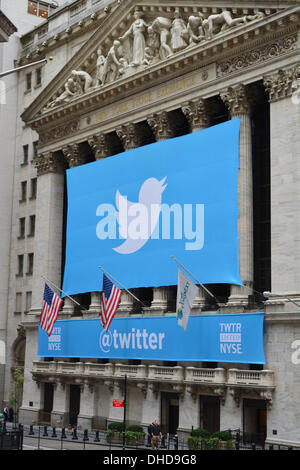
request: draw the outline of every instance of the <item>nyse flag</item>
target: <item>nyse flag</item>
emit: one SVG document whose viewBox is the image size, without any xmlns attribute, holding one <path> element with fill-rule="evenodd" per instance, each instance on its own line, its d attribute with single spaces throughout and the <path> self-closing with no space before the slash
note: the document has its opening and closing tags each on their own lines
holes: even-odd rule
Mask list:
<svg viewBox="0 0 300 470">
<path fill-rule="evenodd" d="M 192 306 L 194 300 L 198 291 L 198 287 L 184 274 L 180 268 L 178 268 L 178 279 L 177 294 L 176 311 L 178 324 L 186 330 Z"/>
<path fill-rule="evenodd" d="M 67 170 L 68 211 L 67 218 L 66 254 L 63 289 L 68 295 L 99 290 L 100 264 L 122 282 L 126 288 L 151 287 L 176 285 L 178 277 L 170 256 L 175 256 L 195 274 L 202 284 L 225 283 L 242 285 L 239 271 L 237 218 L 238 214 L 237 185 L 239 158 L 239 140 L 240 118 L 238 118 L 201 131 L 144 146 L 98 161 Z"/>
</svg>

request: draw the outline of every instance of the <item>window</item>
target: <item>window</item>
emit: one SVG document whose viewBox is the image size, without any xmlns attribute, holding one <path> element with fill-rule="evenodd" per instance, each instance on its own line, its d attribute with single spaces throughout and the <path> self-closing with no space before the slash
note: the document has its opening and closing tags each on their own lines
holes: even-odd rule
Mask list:
<svg viewBox="0 0 300 470">
<path fill-rule="evenodd" d="M 32 72 L 26 74 L 26 91 L 27 91 L 31 90 L 32 84 Z"/>
<path fill-rule="evenodd" d="M 37 69 L 36 70 L 36 80 L 35 84 L 36 86 L 40 86 L 42 81 L 42 70 L 43 69 L 39 68 Z"/>
<path fill-rule="evenodd" d="M 23 182 L 21 182 L 21 202 L 26 201 L 27 195 L 27 182 L 25 181 Z"/>
<path fill-rule="evenodd" d="M 31 192 L 30 199 L 36 199 L 37 191 L 37 178 L 32 178 L 31 181 Z"/>
<path fill-rule="evenodd" d="M 29 231 L 28 236 L 30 237 L 34 236 L 35 232 L 35 215 L 31 215 L 29 219 Z"/>
<path fill-rule="evenodd" d="M 24 238 L 25 234 L 25 219 L 24 217 L 19 219 L 19 237 L 17 238 Z"/>
<path fill-rule="evenodd" d="M 28 312 L 30 311 L 32 299 L 32 292 L 30 291 L 28 292 L 26 292 L 26 307 L 25 311 Z"/>
<path fill-rule="evenodd" d="M 16 293 L 16 300 L 15 313 L 21 313 L 22 309 L 22 293 L 18 292 L 20 293 Z"/>
<path fill-rule="evenodd" d="M 36 142 L 33 142 L 33 156 L 35 159 L 38 155 L 38 141 L 34 141 Z"/>
<path fill-rule="evenodd" d="M 25 165 L 29 164 L 28 163 L 28 145 L 24 145 L 23 148 L 23 160 L 22 164 Z"/>
<path fill-rule="evenodd" d="M 27 268 L 27 273 L 25 274 L 29 275 L 32 275 L 33 273 L 34 256 L 34 254 L 33 253 L 29 253 L 28 256 L 27 266 L 28 270 Z"/>
<path fill-rule="evenodd" d="M 24 259 L 24 255 L 18 255 L 18 269 L 17 276 L 23 276 Z"/>
<path fill-rule="evenodd" d="M 36 0 L 28 0 L 28 7 L 27 12 L 30 14 L 43 18 L 47 18 L 49 15 L 56 7 L 55 5 L 49 5 L 48 3 Z"/>
</svg>

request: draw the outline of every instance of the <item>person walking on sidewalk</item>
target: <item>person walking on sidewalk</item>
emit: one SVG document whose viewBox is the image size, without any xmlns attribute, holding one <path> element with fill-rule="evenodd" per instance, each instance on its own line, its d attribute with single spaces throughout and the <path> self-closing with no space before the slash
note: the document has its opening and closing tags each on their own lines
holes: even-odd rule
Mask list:
<svg viewBox="0 0 300 470">
<path fill-rule="evenodd" d="M 162 435 L 159 424 L 158 425 L 158 420 L 156 419 L 153 424 L 152 431 L 152 449 L 158 450 L 160 446 L 160 442 L 162 437 Z"/>
</svg>

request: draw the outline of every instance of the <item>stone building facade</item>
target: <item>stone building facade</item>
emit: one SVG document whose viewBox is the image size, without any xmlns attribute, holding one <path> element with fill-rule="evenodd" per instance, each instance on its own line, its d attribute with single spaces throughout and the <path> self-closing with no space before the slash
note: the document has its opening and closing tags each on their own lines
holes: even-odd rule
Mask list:
<svg viewBox="0 0 300 470">
<path fill-rule="evenodd" d="M 6 397 L 20 339 L 16 338 L 17 318 L 22 326 L 22 344 L 24 348 L 24 377 L 23 400 L 19 412 L 20 422 L 46 422 L 54 424 L 60 419 L 66 426 L 71 420 L 84 428 L 104 428 L 109 421 L 122 420 L 122 411 L 111 406 L 112 398 L 122 398 L 125 374 L 128 380 L 128 422 L 146 425 L 158 416 L 165 431 L 187 436 L 193 426 L 215 430 L 236 429 L 265 434 L 268 442 L 300 445 L 299 405 L 300 401 L 300 363 L 298 351 L 300 346 L 300 217 L 299 116 L 300 63 L 299 46 L 300 8 L 294 0 L 246 2 L 242 0 L 213 2 L 184 0 L 179 1 L 133 0 L 113 2 L 98 0 L 79 0 L 57 10 L 40 26 L 22 37 L 22 48 L 17 64 L 22 65 L 50 56 L 55 58 L 42 69 L 42 89 L 24 91 L 26 75 L 19 76 L 18 93 L 23 96 L 22 112 L 23 129 L 16 142 L 20 147 L 28 137 L 37 142 L 30 169 L 17 168 L 19 182 L 37 180 L 31 215 L 35 216 L 32 246 L 21 247 L 22 240 L 17 240 L 17 226 L 12 233 L 14 253 L 10 266 L 10 293 L 7 345 Z M 204 129 L 236 117 L 241 117 L 238 195 L 239 263 L 244 286 L 211 285 L 210 289 L 219 300 L 218 308 L 201 288 L 193 306 L 193 313 L 236 313 L 264 311 L 264 344 L 266 359 L 264 367 L 241 364 L 138 362 L 76 359 L 44 360 L 37 358 L 38 321 L 41 309 L 44 276 L 61 287 L 65 250 L 66 195 L 65 170 L 117 154 L 140 146 Z M 176 288 L 162 286 L 138 292 L 147 304 L 146 315 L 172 315 Z M 86 308 L 80 311 L 66 298 L 59 319 L 99 317 L 99 291 L 74 297 Z M 28 306 L 13 318 L 17 292 L 25 292 L 21 271 L 16 279 L 16 255 L 26 255 L 29 265 Z M 117 315 L 129 316 L 136 307 L 125 291 Z M 278 295 L 267 300 L 262 294 L 266 290 Z"/>
</svg>

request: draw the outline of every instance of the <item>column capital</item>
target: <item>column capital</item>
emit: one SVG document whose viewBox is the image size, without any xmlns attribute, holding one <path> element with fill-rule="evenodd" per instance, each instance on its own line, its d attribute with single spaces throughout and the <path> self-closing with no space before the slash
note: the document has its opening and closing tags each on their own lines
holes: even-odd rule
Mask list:
<svg viewBox="0 0 300 470">
<path fill-rule="evenodd" d="M 88 138 L 88 142 L 94 154 L 96 160 L 98 160 L 107 157 L 111 155 L 111 149 L 109 144 L 108 141 L 107 135 L 103 133 L 98 134 L 91 136 L 93 137 Z"/>
<path fill-rule="evenodd" d="M 60 155 L 54 152 L 47 152 L 39 154 L 33 159 L 33 163 L 37 171 L 37 176 L 40 176 L 44 174 L 51 173 L 63 173 L 65 169 L 65 165 L 63 160 Z"/>
<path fill-rule="evenodd" d="M 74 167 L 79 166 L 85 163 L 85 159 L 84 155 L 82 155 L 80 151 L 79 144 L 75 143 L 71 144 L 69 144 L 63 147 L 62 151 L 68 164 L 69 168 L 73 168 Z"/>
<path fill-rule="evenodd" d="M 251 109 L 252 101 L 251 97 L 248 92 L 248 90 L 246 86 L 242 84 L 236 86 L 227 88 L 220 92 L 220 96 L 229 111 L 232 118 L 238 117 L 250 113 Z"/>
<path fill-rule="evenodd" d="M 153 132 L 157 141 L 164 140 L 170 138 L 174 135 L 171 123 L 168 112 L 164 111 L 161 111 L 163 112 L 153 114 L 147 118 L 147 121 Z"/>
<path fill-rule="evenodd" d="M 295 89 L 295 84 L 299 83 L 300 75 L 300 63 L 295 66 L 285 70 L 281 69 L 265 77 L 263 82 L 266 90 L 268 93 L 270 102 L 274 102 L 284 98 L 291 97 Z"/>
<path fill-rule="evenodd" d="M 125 151 L 128 150 L 136 148 L 139 146 L 139 136 L 136 127 L 134 123 L 130 123 L 128 124 L 119 126 L 116 130 L 116 132 L 123 145 Z"/>
<path fill-rule="evenodd" d="M 190 125 L 192 132 L 203 129 L 209 127 L 210 121 L 208 108 L 206 100 L 201 98 L 196 100 L 190 101 L 182 106 L 182 111 L 186 117 Z"/>
</svg>

